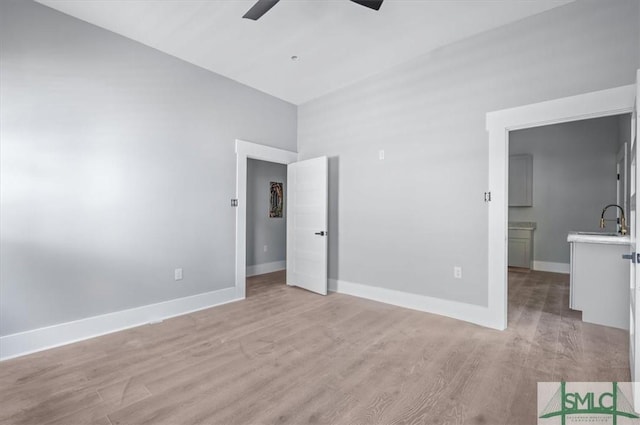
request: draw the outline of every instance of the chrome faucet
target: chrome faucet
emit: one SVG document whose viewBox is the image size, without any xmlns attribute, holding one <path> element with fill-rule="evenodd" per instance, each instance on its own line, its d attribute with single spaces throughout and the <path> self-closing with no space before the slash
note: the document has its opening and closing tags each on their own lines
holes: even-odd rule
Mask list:
<svg viewBox="0 0 640 425">
<path fill-rule="evenodd" d="M 600 221 L 600 225 L 599 227 L 603 229 L 605 228 L 605 221 L 604 216 L 607 209 L 611 207 L 616 207 L 620 210 L 621 214 L 620 221 L 620 228 L 619 233 L 620 231 L 621 235 L 626 235 L 627 233 L 626 221 L 625 217 L 624 210 L 620 205 L 614 204 L 610 204 L 606 206 L 605 206 L 602 211 Z"/>
</svg>

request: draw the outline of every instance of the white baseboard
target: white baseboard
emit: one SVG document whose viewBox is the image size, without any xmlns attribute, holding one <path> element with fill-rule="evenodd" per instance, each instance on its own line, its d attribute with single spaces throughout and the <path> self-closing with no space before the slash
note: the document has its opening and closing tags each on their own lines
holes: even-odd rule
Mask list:
<svg viewBox="0 0 640 425">
<path fill-rule="evenodd" d="M 533 270 L 539 271 L 552 272 L 557 273 L 570 274 L 570 264 L 564 263 L 549 262 L 539 261 L 533 261 Z"/>
<path fill-rule="evenodd" d="M 246 267 L 246 277 L 253 276 L 278 271 L 286 269 L 286 261 L 275 261 L 277 262 L 264 263 Z"/>
<path fill-rule="evenodd" d="M 235 287 L 223 289 L 129 309 L 41 328 L 0 337 L 0 360 L 5 360 L 79 341 L 154 322 L 235 301 L 240 300 L 237 296 Z"/>
<path fill-rule="evenodd" d="M 406 308 L 449 317 L 496 329 L 499 329 L 491 313 L 487 307 L 431 297 L 361 284 L 332 279 L 329 279 L 329 290 L 335 292 L 354 296 Z"/>
</svg>

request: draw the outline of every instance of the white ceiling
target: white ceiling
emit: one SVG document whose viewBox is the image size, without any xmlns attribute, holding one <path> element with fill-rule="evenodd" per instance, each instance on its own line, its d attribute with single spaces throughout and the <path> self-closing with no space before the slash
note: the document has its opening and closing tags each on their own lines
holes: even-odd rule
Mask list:
<svg viewBox="0 0 640 425">
<path fill-rule="evenodd" d="M 36 0 L 40 3 L 127 37 L 295 104 L 303 103 L 385 69 L 409 60 L 442 46 L 473 35 L 573 1 L 569 0 L 386 0 L 378 13 L 347 0 L 283 0 L 257 21 L 242 19 L 242 15 L 254 4 L 254 0 Z M 292 54 L 300 57 L 295 63 L 291 59 Z"/>
</svg>

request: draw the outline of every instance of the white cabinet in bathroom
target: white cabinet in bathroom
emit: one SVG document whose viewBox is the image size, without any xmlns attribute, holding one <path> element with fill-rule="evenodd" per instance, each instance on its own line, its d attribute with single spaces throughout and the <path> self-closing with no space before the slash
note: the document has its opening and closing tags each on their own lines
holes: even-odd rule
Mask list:
<svg viewBox="0 0 640 425">
<path fill-rule="evenodd" d="M 628 330 L 629 326 L 629 267 L 628 262 L 622 260 L 622 255 L 629 253 L 629 237 L 615 236 L 582 235 L 572 231 L 567 239 L 570 244 L 570 292 L 569 305 L 571 309 L 582 311 L 582 320 L 586 322 Z"/>
<path fill-rule="evenodd" d="M 509 155 L 509 207 L 529 207 L 533 205 L 533 159 L 532 155 L 527 154 Z"/>
<path fill-rule="evenodd" d="M 508 237 L 508 263 L 509 267 L 529 268 L 533 268 L 533 232 L 536 227 L 536 223 L 530 222 L 509 222 Z"/>
</svg>

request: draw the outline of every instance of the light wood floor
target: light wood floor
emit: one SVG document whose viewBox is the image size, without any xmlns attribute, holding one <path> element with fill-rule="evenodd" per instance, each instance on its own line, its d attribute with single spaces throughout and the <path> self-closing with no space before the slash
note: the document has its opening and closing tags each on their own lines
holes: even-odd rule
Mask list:
<svg viewBox="0 0 640 425">
<path fill-rule="evenodd" d="M 624 331 L 582 323 L 578 314 L 568 310 L 568 279 L 562 275 L 532 272 L 510 274 L 509 330 L 501 332 L 442 317 L 337 294 L 324 297 L 284 285 L 282 272 L 250 279 L 247 300 L 0 363 L 0 423 L 5 424 L 287 424 L 536 424 L 536 382 L 541 381 L 629 381 L 627 335 Z"/>
</svg>

